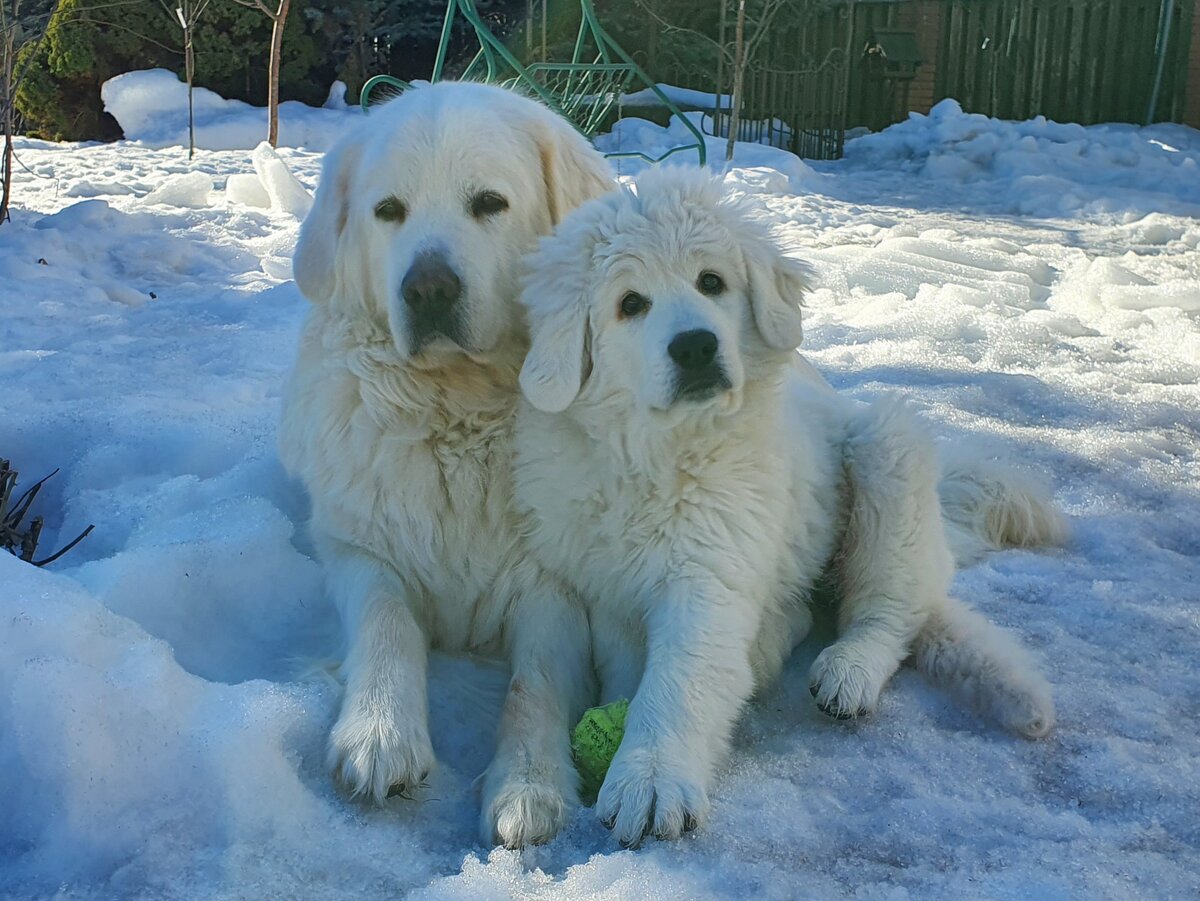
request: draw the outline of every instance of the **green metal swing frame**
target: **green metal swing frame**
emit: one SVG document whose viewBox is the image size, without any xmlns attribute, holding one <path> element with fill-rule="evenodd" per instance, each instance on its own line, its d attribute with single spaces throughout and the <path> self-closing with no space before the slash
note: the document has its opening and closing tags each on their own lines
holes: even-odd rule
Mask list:
<svg viewBox="0 0 1200 901">
<path fill-rule="evenodd" d="M 481 48 L 458 78 L 528 90 L 550 108 L 571 121 L 579 132 L 591 141 L 633 84 L 651 90 L 663 108 L 680 120 L 696 140 L 673 147 L 657 158 L 638 151 L 617 151 L 604 154 L 609 158 L 635 158 L 654 164 L 683 151 L 696 151 L 700 166 L 706 165 L 706 148 L 703 134 L 600 25 L 591 0 L 580 0 L 581 19 L 571 63 L 542 62 L 522 65 L 480 17 L 473 0 L 448 0 L 438 51 L 430 82 L 441 81 L 457 12 L 473 27 Z M 404 92 L 412 84 L 389 75 L 376 75 L 362 87 L 360 105 L 368 113 L 371 93 L 384 84 Z"/>
</svg>

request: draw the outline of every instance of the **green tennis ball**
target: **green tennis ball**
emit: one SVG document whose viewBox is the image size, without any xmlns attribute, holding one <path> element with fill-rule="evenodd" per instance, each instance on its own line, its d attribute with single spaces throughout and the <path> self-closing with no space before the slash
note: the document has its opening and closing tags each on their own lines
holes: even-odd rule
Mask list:
<svg viewBox="0 0 1200 901">
<path fill-rule="evenodd" d="M 571 742 L 575 765 L 580 777 L 581 798 L 588 807 L 594 805 L 610 765 L 618 749 L 623 736 L 629 705 L 628 700 L 619 700 L 606 705 L 587 709 L 572 732 Z"/>
</svg>

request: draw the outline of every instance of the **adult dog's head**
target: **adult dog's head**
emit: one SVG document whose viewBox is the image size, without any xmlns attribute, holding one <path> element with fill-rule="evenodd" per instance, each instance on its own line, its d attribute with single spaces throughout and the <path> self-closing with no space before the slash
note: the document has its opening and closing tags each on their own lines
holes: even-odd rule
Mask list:
<svg viewBox="0 0 1200 901">
<path fill-rule="evenodd" d="M 314 206 L 303 224 L 294 258 L 295 279 L 302 292 L 315 303 L 334 305 L 342 315 L 368 320 L 391 339 L 403 361 L 463 352 L 480 359 L 499 347 L 514 347 L 513 334 L 524 326 L 517 300 L 520 258 L 571 209 L 615 186 L 605 160 L 567 122 L 534 101 L 497 87 L 464 83 L 446 83 L 413 89 L 374 110 L 336 145 L 326 159 Z"/>
<path fill-rule="evenodd" d="M 780 368 L 802 339 L 799 302 L 810 271 L 806 264 L 785 256 L 745 205 L 724 193 L 719 182 L 703 171 L 665 168 L 639 177 L 635 193 L 625 189 L 590 202 L 573 213 L 529 258 L 523 298 L 528 310 L 532 341 L 519 381 L 528 400 L 540 410 L 559 413 L 579 398 L 601 403 L 615 397 L 620 404 L 653 411 L 692 411 L 705 405 L 730 413 L 740 407 L 745 384 Z"/>
</svg>

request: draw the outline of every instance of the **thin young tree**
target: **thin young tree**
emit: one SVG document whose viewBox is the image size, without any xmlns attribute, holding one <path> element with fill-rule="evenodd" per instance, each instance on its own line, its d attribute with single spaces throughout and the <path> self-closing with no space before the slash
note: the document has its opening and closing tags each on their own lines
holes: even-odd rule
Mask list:
<svg viewBox="0 0 1200 901">
<path fill-rule="evenodd" d="M 10 220 L 9 211 L 12 193 L 12 169 L 15 158 L 14 141 L 17 124 L 16 95 L 33 54 L 24 54 L 24 60 L 18 59 L 25 47 L 38 42 L 44 37 L 47 25 L 57 9 L 59 0 L 31 0 L 23 5 L 21 0 L 0 0 L 0 116 L 4 133 L 3 151 L 0 155 L 0 224 Z"/>
<path fill-rule="evenodd" d="M 743 111 L 745 78 L 748 65 L 757 55 L 759 48 L 770 33 L 772 25 L 781 9 L 792 4 L 794 0 L 764 0 L 758 5 L 757 14 L 751 24 L 750 32 L 747 37 L 747 0 L 737 0 L 738 4 L 733 53 L 733 84 L 731 94 L 731 105 L 726 154 L 726 160 L 731 161 Z"/>
<path fill-rule="evenodd" d="M 726 41 L 728 0 L 722 0 L 717 39 L 695 29 L 667 21 L 658 9 L 659 4 L 650 0 L 635 0 L 638 6 L 644 11 L 666 32 L 675 32 L 711 46 L 715 49 L 718 61 L 717 87 L 717 108 L 723 91 L 722 76 L 727 67 L 732 81 L 727 137 L 726 160 L 732 160 L 737 136 L 743 113 L 746 72 L 771 32 L 771 28 L 781 10 L 790 7 L 797 12 L 807 6 L 806 0 L 735 0 L 735 17 L 732 42 Z"/>
<path fill-rule="evenodd" d="M 279 78 L 283 31 L 285 26 L 290 6 L 290 0 L 279 0 L 274 10 L 262 0 L 235 0 L 241 5 L 259 10 L 272 21 L 272 31 L 269 60 L 268 93 L 268 141 L 272 147 L 276 147 L 278 143 Z"/>
<path fill-rule="evenodd" d="M 173 4 L 165 0 L 158 1 L 168 16 L 179 23 L 183 31 L 183 45 L 185 64 L 185 73 L 188 91 L 189 147 L 189 160 L 194 157 L 195 139 L 193 95 L 195 66 L 194 57 L 193 37 L 196 24 L 202 14 L 209 4 L 210 0 L 178 0 Z"/>
</svg>

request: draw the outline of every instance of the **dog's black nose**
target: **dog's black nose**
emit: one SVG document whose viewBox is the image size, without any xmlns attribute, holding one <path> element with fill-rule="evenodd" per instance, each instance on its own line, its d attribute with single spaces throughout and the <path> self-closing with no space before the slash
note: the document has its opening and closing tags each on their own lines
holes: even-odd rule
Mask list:
<svg viewBox="0 0 1200 901">
<path fill-rule="evenodd" d="M 707 330 L 698 329 L 683 332 L 675 336 L 668 346 L 668 354 L 680 368 L 686 371 L 696 371 L 705 369 L 713 363 L 718 347 L 718 340 L 715 334 Z"/>
<path fill-rule="evenodd" d="M 426 315 L 445 313 L 459 300 L 462 292 L 462 284 L 458 275 L 440 252 L 426 252 L 418 256 L 403 279 L 401 285 L 401 293 L 406 303 L 415 313 Z"/>
</svg>

